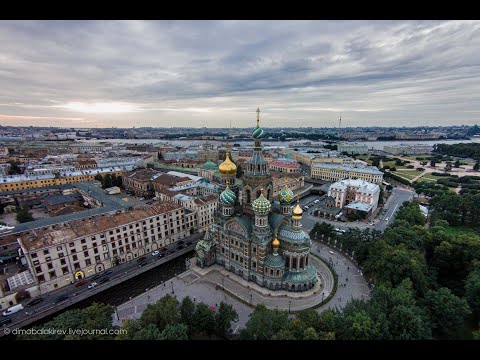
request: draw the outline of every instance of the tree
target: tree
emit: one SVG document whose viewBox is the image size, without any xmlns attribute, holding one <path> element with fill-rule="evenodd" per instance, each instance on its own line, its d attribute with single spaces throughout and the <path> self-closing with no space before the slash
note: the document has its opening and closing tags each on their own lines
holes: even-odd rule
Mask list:
<svg viewBox="0 0 480 360">
<path fill-rule="evenodd" d="M 180 306 L 180 321 L 186 325 L 187 325 L 191 336 L 194 329 L 195 306 L 195 304 L 194 303 L 189 296 L 186 296 L 182 301 L 181 305 Z"/>
<path fill-rule="evenodd" d="M 474 164 L 473 169 L 475 171 L 479 171 L 480 167 L 480 163 L 478 161 Z"/>
<path fill-rule="evenodd" d="M 430 165 L 431 167 L 435 167 L 437 162 L 435 159 L 431 159 Z"/>
<path fill-rule="evenodd" d="M 204 333 L 210 337 L 215 331 L 216 324 L 215 323 L 215 318 L 212 310 L 204 303 L 201 303 L 196 306 L 194 317 L 195 331 L 193 332 L 197 334 L 200 333 Z"/>
<path fill-rule="evenodd" d="M 179 322 L 180 318 L 179 305 L 177 300 L 168 294 L 159 300 L 154 304 L 149 304 L 143 313 L 140 319 L 142 326 L 146 327 L 147 325 L 152 324 L 156 325 L 156 327 L 162 332 L 167 325 L 173 325 Z"/>
<path fill-rule="evenodd" d="M 465 297 L 472 311 L 479 315 L 480 315 L 480 271 L 479 264 L 477 264 L 477 269 L 471 272 L 467 278 L 465 284 Z"/>
<path fill-rule="evenodd" d="M 416 340 L 431 339 L 431 334 L 430 323 L 421 309 L 416 306 L 409 306 L 401 305 L 395 307 L 388 316 L 389 331 L 394 340 Z"/>
<path fill-rule="evenodd" d="M 10 166 L 8 170 L 8 175 L 22 174 L 22 170 L 20 167 L 20 162 L 15 161 L 11 161 L 9 162 Z"/>
<path fill-rule="evenodd" d="M 432 328 L 434 335 L 441 338 L 445 337 L 450 339 L 459 337 L 463 328 L 465 318 L 471 313 L 465 299 L 462 299 L 456 296 L 447 288 L 444 287 L 437 290 L 429 290 L 426 294 L 424 300 L 424 304 L 432 323 Z"/>
<path fill-rule="evenodd" d="M 457 159 L 454 163 L 454 167 L 457 168 L 461 167 L 460 166 L 460 161 Z"/>
<path fill-rule="evenodd" d="M 267 309 L 265 305 L 259 303 L 255 308 L 248 321 L 245 328 L 240 332 L 240 339 L 245 340 L 270 340 L 276 334 L 287 326 L 289 322 L 287 311 L 273 310 Z"/>
<path fill-rule="evenodd" d="M 323 235 L 326 238 L 333 237 L 336 235 L 335 228 L 333 225 L 324 222 L 320 223 L 317 222 L 310 233 L 311 238 L 312 237 L 319 236 Z"/>
<path fill-rule="evenodd" d="M 167 325 L 163 331 L 161 333 L 161 339 L 164 340 L 189 340 L 188 329 L 188 328 L 185 324 L 181 323 L 177 324 L 171 325 Z"/>
<path fill-rule="evenodd" d="M 102 182 L 103 178 L 101 174 L 96 174 L 98 175 L 95 175 L 94 179 L 98 181 Z"/>
<path fill-rule="evenodd" d="M 389 184 L 390 185 L 386 185 L 386 190 L 388 191 L 392 191 L 393 190 L 393 186 Z"/>
<path fill-rule="evenodd" d="M 223 302 L 221 302 L 216 315 L 215 316 L 215 331 L 217 335 L 223 337 L 227 336 L 227 335 L 230 330 L 232 321 L 238 321 L 238 314 L 231 304 L 227 304 Z"/>
<path fill-rule="evenodd" d="M 303 340 L 317 340 L 319 339 L 319 335 L 317 333 L 314 328 L 310 327 L 306 329 L 305 330 L 303 336 Z"/>
<path fill-rule="evenodd" d="M 32 215 L 27 206 L 24 206 L 17 210 L 16 219 L 19 223 L 23 223 L 33 221 L 34 219 Z"/>
<path fill-rule="evenodd" d="M 362 311 L 355 312 L 345 317 L 344 331 L 339 339 L 344 340 L 374 340 L 378 338 L 380 334 L 380 327 L 378 323 L 373 320 L 365 310 L 360 310 Z"/>
<path fill-rule="evenodd" d="M 113 339 L 113 336 L 108 333 L 112 326 L 112 319 L 113 307 L 108 304 L 93 303 L 91 306 L 83 309 L 75 309 L 67 311 L 57 316 L 52 320 L 35 329 L 56 329 L 56 332 L 48 332 L 38 333 L 34 335 L 20 335 L 19 339 L 52 340 L 88 340 Z M 84 330 L 83 334 L 75 332 L 71 334 L 70 329 L 78 329 Z M 105 333 L 100 333 L 99 330 L 104 330 Z"/>
</svg>

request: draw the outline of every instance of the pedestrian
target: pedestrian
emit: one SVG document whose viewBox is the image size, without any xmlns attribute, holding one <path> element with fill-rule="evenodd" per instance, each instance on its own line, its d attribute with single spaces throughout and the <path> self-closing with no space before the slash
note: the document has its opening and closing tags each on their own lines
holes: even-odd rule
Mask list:
<svg viewBox="0 0 480 360">
<path fill-rule="evenodd" d="M 349 270 L 349 266 L 348 265 L 347 270 Z"/>
<path fill-rule="evenodd" d="M 194 297 L 193 301 L 196 302 L 196 297 Z"/>
<path fill-rule="evenodd" d="M 149 302 L 151 298 L 149 294 L 147 298 L 148 298 L 148 300 Z"/>
<path fill-rule="evenodd" d="M 346 278 L 347 283 L 348 282 L 348 278 Z"/>
</svg>

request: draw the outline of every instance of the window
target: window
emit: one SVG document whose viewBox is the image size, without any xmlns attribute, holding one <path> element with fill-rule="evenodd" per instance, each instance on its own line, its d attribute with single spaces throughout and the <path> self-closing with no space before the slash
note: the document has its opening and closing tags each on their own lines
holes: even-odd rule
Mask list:
<svg viewBox="0 0 480 360">
<path fill-rule="evenodd" d="M 43 253 L 45 255 L 49 254 L 49 250 L 47 249 L 48 250 L 44 250 Z"/>
<path fill-rule="evenodd" d="M 46 257 L 46 261 L 51 261 L 51 257 Z"/>
<path fill-rule="evenodd" d="M 57 246 L 57 251 L 61 251 L 62 250 L 62 246 Z"/>
<path fill-rule="evenodd" d="M 64 256 L 64 254 L 62 253 L 58 253 L 58 257 L 61 258 L 65 257 Z"/>
<path fill-rule="evenodd" d="M 81 239 L 81 244 L 85 244 L 86 242 L 86 240 L 85 239 Z M 91 238 L 94 239 L 94 237 Z"/>
<path fill-rule="evenodd" d="M 61 259 L 60 263 L 62 264 L 60 265 L 65 265 L 66 263 L 65 259 Z"/>
<path fill-rule="evenodd" d="M 50 279 L 52 279 L 56 278 L 56 272 L 54 271 L 50 271 L 52 272 L 49 272 Z"/>
<path fill-rule="evenodd" d="M 37 260 L 36 260 L 32 263 L 35 265 L 39 265 L 39 261 Z"/>
<path fill-rule="evenodd" d="M 86 259 L 85 262 L 86 266 L 90 266 L 91 264 L 91 260 L 90 259 Z"/>
<path fill-rule="evenodd" d="M 35 269 L 36 273 L 41 273 L 42 271 L 40 266 L 37 266 Z"/>
<path fill-rule="evenodd" d="M 38 281 L 40 282 L 44 282 L 45 280 L 45 279 L 44 275 L 41 275 L 37 276 Z"/>
<path fill-rule="evenodd" d="M 84 257 L 88 257 L 89 255 L 88 251 L 85 251 L 84 253 Z"/>
<path fill-rule="evenodd" d="M 80 269 L 80 266 L 78 262 L 74 263 L 74 269 Z"/>
<path fill-rule="evenodd" d="M 38 258 L 37 253 L 33 253 L 32 255 L 31 253 L 31 258 L 37 258 L 37 256 Z"/>
<path fill-rule="evenodd" d="M 100 255 L 96 255 L 98 256 L 95 256 L 95 260 L 96 262 L 100 262 Z"/>
<path fill-rule="evenodd" d="M 82 248 L 82 250 L 87 250 L 87 245 L 83 245 Z"/>
<path fill-rule="evenodd" d="M 77 261 L 78 257 L 77 259 L 77 255 L 73 255 L 72 257 L 73 261 Z"/>
<path fill-rule="evenodd" d="M 63 275 L 68 274 L 69 270 L 68 272 L 68 267 L 64 267 L 62 268 L 63 274 Z"/>
<path fill-rule="evenodd" d="M 50 263 L 47 264 L 48 269 L 53 269 L 53 265 Z"/>
</svg>

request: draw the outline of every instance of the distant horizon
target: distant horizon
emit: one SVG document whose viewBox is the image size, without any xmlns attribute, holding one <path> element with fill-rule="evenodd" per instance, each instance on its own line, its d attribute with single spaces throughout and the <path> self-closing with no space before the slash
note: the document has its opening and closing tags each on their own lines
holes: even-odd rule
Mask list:
<svg viewBox="0 0 480 360">
<path fill-rule="evenodd" d="M 70 128 L 117 127 L 191 127 L 220 128 L 224 127 L 247 128 L 255 126 L 256 108 L 261 108 L 261 127 L 336 128 L 341 115 L 343 127 L 384 127 L 386 121 L 400 127 L 425 126 L 448 126 L 453 122 L 468 126 L 479 122 L 480 111 L 480 21 L 458 20 L 361 21 L 353 20 L 301 20 L 240 21 L 200 20 L 92 21 L 6 20 L 0 22 L 0 40 L 3 46 L 0 56 L 0 123 L 11 126 L 56 126 Z"/>
</svg>

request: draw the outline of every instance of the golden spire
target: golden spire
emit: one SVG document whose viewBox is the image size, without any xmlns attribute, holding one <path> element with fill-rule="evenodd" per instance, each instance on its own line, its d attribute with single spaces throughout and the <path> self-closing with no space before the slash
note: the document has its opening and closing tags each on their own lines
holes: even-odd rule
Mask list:
<svg viewBox="0 0 480 360">
<path fill-rule="evenodd" d="M 260 110 L 261 109 L 257 108 L 257 127 L 259 127 L 260 115 Z"/>
</svg>

